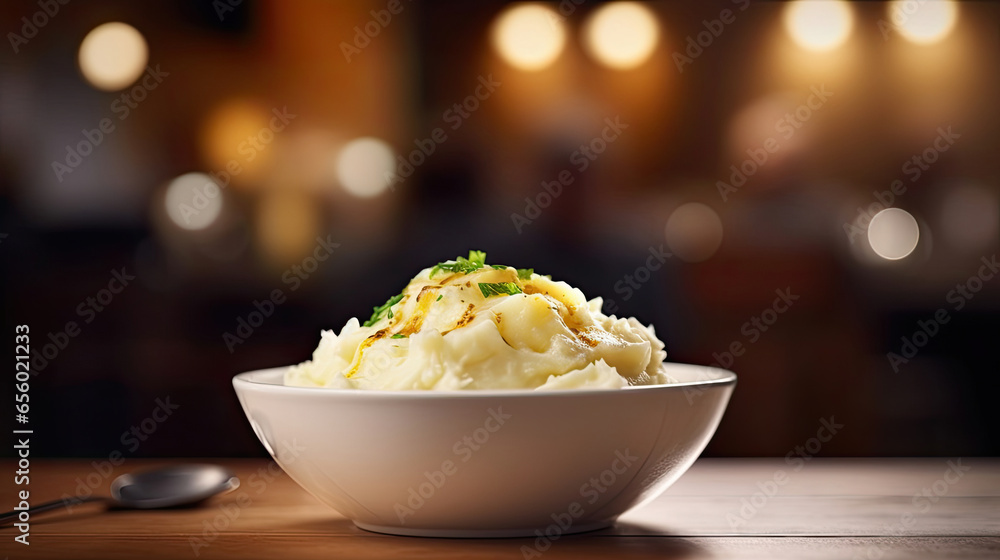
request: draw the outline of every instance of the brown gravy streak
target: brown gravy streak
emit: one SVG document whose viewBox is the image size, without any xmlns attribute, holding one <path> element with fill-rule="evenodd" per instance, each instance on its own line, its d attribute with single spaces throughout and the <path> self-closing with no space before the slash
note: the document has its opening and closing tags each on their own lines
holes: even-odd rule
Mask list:
<svg viewBox="0 0 1000 560">
<path fill-rule="evenodd" d="M 459 320 L 454 327 L 442 333 L 442 335 L 447 334 L 456 329 L 463 327 L 467 325 L 475 318 L 475 314 L 473 313 L 474 305 L 470 303 L 460 319 Z"/>
<path fill-rule="evenodd" d="M 438 286 L 444 286 L 449 284 L 451 280 L 464 276 L 464 274 L 457 273 L 453 273 L 445 277 L 438 282 Z"/>
<path fill-rule="evenodd" d="M 396 334 L 407 336 L 411 335 L 419 331 L 432 303 L 435 301 L 435 295 L 440 288 L 436 286 L 423 286 L 416 298 L 416 304 L 417 308 L 410 319 Z"/>
<path fill-rule="evenodd" d="M 570 328 L 571 332 L 582 342 L 586 344 L 591 347 L 595 347 L 600 343 L 597 341 L 584 334 L 578 329 L 574 328 Z"/>
<path fill-rule="evenodd" d="M 382 329 L 365 339 L 359 346 L 354 363 L 350 369 L 345 375 L 346 378 L 351 378 L 356 374 L 360 366 L 364 350 L 370 347 L 375 342 L 380 339 L 385 338 L 388 334 L 388 329 Z"/>
<path fill-rule="evenodd" d="M 522 289 L 523 293 L 528 294 L 538 294 L 549 295 L 546 291 L 538 289 L 537 287 L 530 283 L 526 283 Z"/>
</svg>

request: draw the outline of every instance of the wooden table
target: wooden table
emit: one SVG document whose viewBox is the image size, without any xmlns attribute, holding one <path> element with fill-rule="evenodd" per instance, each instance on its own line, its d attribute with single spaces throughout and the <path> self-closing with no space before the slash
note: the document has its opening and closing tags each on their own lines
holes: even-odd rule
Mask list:
<svg viewBox="0 0 1000 560">
<path fill-rule="evenodd" d="M 848 559 L 912 558 L 1000 558 L 1000 459 L 819 459 L 793 466 L 782 459 L 702 459 L 659 499 L 623 517 L 614 529 L 558 539 L 541 558 L 839 558 Z M 521 546 L 535 544 L 529 539 L 458 540 L 398 537 L 367 533 L 310 497 L 268 460 L 219 460 L 237 472 L 243 482 L 239 490 L 194 509 L 143 512 L 117 511 L 101 513 L 99 507 L 83 505 L 70 516 L 61 511 L 33 517 L 30 527 L 30 547 L 14 543 L 15 528 L 1 528 L 0 554 L 11 558 L 143 559 L 176 558 L 524 558 Z M 74 492 L 78 480 L 100 477 L 87 460 L 36 460 L 31 463 L 31 494 L 36 503 Z M 168 463 L 164 461 L 129 460 L 104 479 L 102 493 L 117 474 Z M 0 495 L 5 511 L 15 504 L 9 479 Z M 14 472 L 13 462 L 3 461 L 5 472 Z"/>
</svg>

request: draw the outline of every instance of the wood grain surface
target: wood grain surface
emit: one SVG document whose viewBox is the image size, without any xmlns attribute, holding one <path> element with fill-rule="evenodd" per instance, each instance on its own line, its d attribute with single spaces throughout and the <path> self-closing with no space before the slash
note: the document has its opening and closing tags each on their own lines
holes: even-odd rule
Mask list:
<svg viewBox="0 0 1000 560">
<path fill-rule="evenodd" d="M 364 532 L 308 495 L 268 460 L 206 460 L 232 468 L 242 480 L 241 488 L 194 508 L 159 511 L 106 511 L 95 503 L 32 517 L 29 547 L 13 542 L 18 531 L 9 525 L 1 529 L 0 554 L 10 558 L 145 558 L 554 558 L 860 558 L 1000 558 L 1000 459 L 815 459 L 803 465 L 779 459 L 703 459 L 662 496 L 623 517 L 615 528 L 589 534 L 562 537 L 536 556 L 533 539 L 435 539 L 388 536 Z M 81 480 L 102 481 L 98 493 L 106 494 L 112 478 L 123 473 L 181 461 L 130 460 L 104 477 L 86 460 L 33 460 L 30 497 L 36 503 L 74 493 Z M 14 507 L 13 484 L 6 482 L 0 494 L 3 510 Z M 12 461 L 3 461 L 4 469 L 15 471 Z"/>
</svg>

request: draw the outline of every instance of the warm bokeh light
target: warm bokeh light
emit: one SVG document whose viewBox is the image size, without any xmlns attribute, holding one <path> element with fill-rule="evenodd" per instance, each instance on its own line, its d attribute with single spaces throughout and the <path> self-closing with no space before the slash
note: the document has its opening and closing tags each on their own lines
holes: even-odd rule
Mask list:
<svg viewBox="0 0 1000 560">
<path fill-rule="evenodd" d="M 183 229 L 190 230 L 200 230 L 206 228 L 216 221 L 222 211 L 223 203 L 223 194 L 217 183 L 208 175 L 201 173 L 188 173 L 173 179 L 167 187 L 164 198 L 164 202 L 167 215 L 173 223 Z"/>
<path fill-rule="evenodd" d="M 873 217 L 868 229 L 868 240 L 874 252 L 881 257 L 888 260 L 899 260 L 911 254 L 916 247 L 919 239 L 919 227 L 914 217 L 904 210 L 897 208 L 888 208 L 881 211 Z"/>
<path fill-rule="evenodd" d="M 392 148 L 385 142 L 376 138 L 366 137 L 352 140 L 340 151 L 336 161 L 336 174 L 340 183 L 347 192 L 357 197 L 366 198 L 377 196 L 387 189 L 395 173 L 395 157 Z"/>
<path fill-rule="evenodd" d="M 634 2 L 613 2 L 595 11 L 587 23 L 584 32 L 585 44 L 589 53 L 606 66 L 618 69 L 629 69 L 640 65 L 647 60 L 655 48 L 659 38 L 659 29 L 655 15 L 644 5 Z"/>
<path fill-rule="evenodd" d="M 87 81 L 97 88 L 106 91 L 120 90 L 132 84 L 145 70 L 148 59 L 148 50 L 146 42 L 141 33 L 130 25 L 118 21 L 100 25 L 89 32 L 81 43 L 78 55 L 78 61 L 80 69 Z"/>
<path fill-rule="evenodd" d="M 225 101 L 212 109 L 202 125 L 199 136 L 199 143 L 204 160 L 213 170 L 224 171 L 232 177 L 234 184 L 244 184 L 249 180 L 256 178 L 260 171 L 271 161 L 272 143 L 277 135 L 269 126 L 270 113 L 262 104 L 246 99 L 237 98 Z"/>
<path fill-rule="evenodd" d="M 888 16 L 894 28 L 898 30 L 904 37 L 913 42 L 923 44 L 935 43 L 946 37 L 951 31 L 957 19 L 957 4 L 951 0 L 896 0 L 888 5 Z"/>
<path fill-rule="evenodd" d="M 981 250 L 985 246 L 1000 241 L 1000 201 L 997 194 L 983 187 L 972 185 L 962 185 L 949 189 L 945 194 L 941 206 L 941 232 L 946 241 L 954 248 L 975 251 Z"/>
<path fill-rule="evenodd" d="M 563 50 L 566 38 L 566 33 L 562 19 L 554 10 L 542 4 L 530 4 L 511 7 L 501 14 L 494 23 L 492 35 L 493 45 L 505 61 L 519 69 L 532 71 L 542 69 L 554 62 Z"/>
<path fill-rule="evenodd" d="M 723 235 L 723 228 L 721 220 L 717 213 L 710 207 L 701 203 L 686 203 L 678 207 L 670 216 L 665 227 L 666 240 L 671 252 L 685 262 L 699 262 L 707 260 L 716 253 L 722 243 Z"/>
<path fill-rule="evenodd" d="M 266 192 L 258 203 L 256 225 L 257 238 L 262 252 L 272 263 L 283 266 L 300 260 L 309 253 L 315 244 L 319 230 L 320 220 L 317 206 L 309 194 L 301 190 L 285 189 L 277 189 Z"/>
<path fill-rule="evenodd" d="M 746 150 L 758 150 L 767 143 L 776 141 L 780 147 L 777 151 L 769 154 L 762 172 L 768 173 L 775 169 L 786 157 L 803 147 L 811 134 L 807 126 L 794 130 L 787 115 L 795 115 L 803 96 L 792 92 L 776 91 L 755 99 L 740 109 L 729 122 L 727 133 L 728 160 L 738 167 L 742 166 L 742 162 L 751 157 Z M 727 178 L 732 182 L 732 169 L 726 171 Z M 793 135 L 788 136 L 788 130 L 793 130 Z M 762 187 L 760 183 L 752 188 Z M 793 117 L 798 122 L 798 117 Z"/>
<path fill-rule="evenodd" d="M 273 172 L 268 175 L 281 185 L 304 189 L 319 193 L 329 193 L 331 185 L 335 184 L 335 171 L 333 167 L 331 154 L 337 154 L 344 143 L 333 130 L 317 127 L 307 127 L 292 129 L 281 143 L 280 150 L 275 152 Z"/>
<path fill-rule="evenodd" d="M 784 21 L 787 30 L 795 42 L 804 48 L 815 51 L 826 51 L 834 49 L 844 43 L 850 34 L 853 24 L 853 15 L 847 3 L 842 0 L 796 0 L 786 5 Z"/>
</svg>

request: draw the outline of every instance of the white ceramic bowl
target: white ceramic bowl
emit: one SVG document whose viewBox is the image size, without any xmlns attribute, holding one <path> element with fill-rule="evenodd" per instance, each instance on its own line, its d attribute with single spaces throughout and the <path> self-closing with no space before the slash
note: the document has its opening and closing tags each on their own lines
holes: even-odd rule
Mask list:
<svg viewBox="0 0 1000 560">
<path fill-rule="evenodd" d="M 283 386 L 284 368 L 247 372 L 234 377 L 234 387 L 254 431 L 280 466 L 302 487 L 364 529 L 393 534 L 446 537 L 535 536 L 535 530 L 563 535 L 610 526 L 620 514 L 659 494 L 685 472 L 703 450 L 720 421 L 737 379 L 735 374 L 722 369 L 666 363 L 668 373 L 681 383 L 607 390 L 425 392 L 421 391 L 368 391 Z"/>
</svg>

